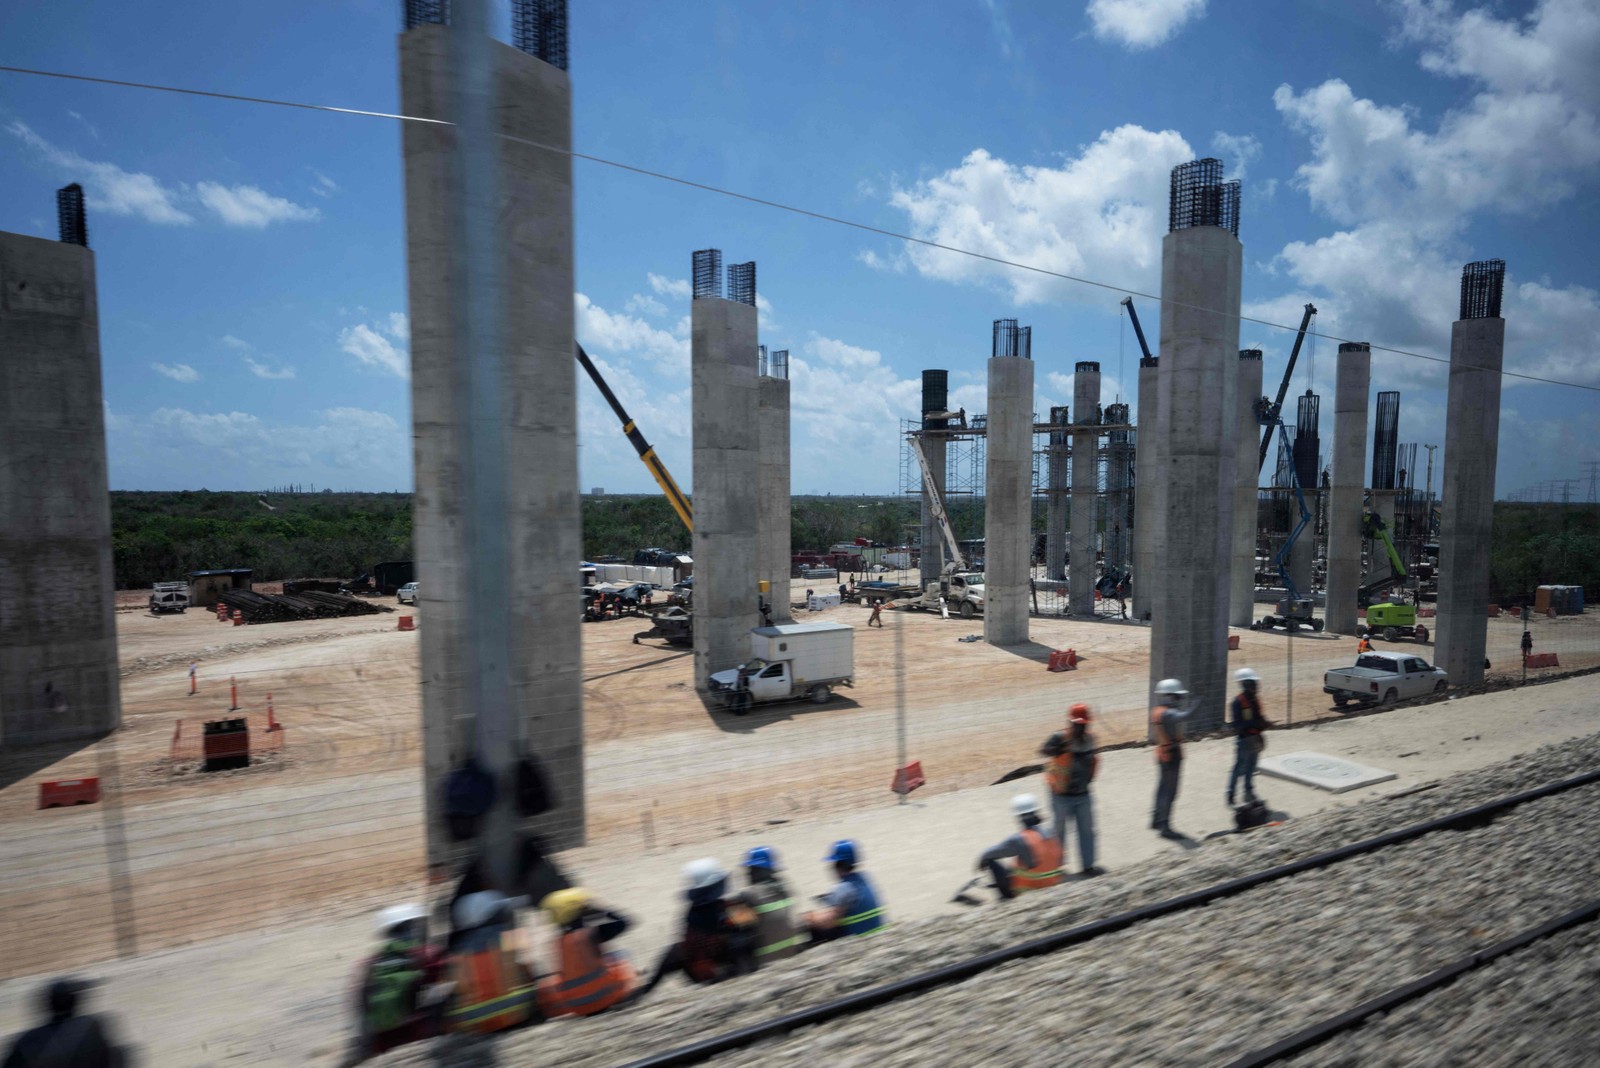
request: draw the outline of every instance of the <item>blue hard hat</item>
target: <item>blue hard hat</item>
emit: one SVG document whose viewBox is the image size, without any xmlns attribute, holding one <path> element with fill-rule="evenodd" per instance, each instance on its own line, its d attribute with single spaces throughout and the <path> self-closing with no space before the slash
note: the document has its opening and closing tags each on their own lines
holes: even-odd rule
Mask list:
<svg viewBox="0 0 1600 1068">
<path fill-rule="evenodd" d="M 766 846 L 758 846 L 750 849 L 744 859 L 744 866 L 748 868 L 759 868 L 776 872 L 781 870 L 774 850 Z"/>
<path fill-rule="evenodd" d="M 825 863 L 845 863 L 853 865 L 859 863 L 859 854 L 857 844 L 852 840 L 845 839 L 835 842 L 829 855 L 824 858 Z"/>
</svg>

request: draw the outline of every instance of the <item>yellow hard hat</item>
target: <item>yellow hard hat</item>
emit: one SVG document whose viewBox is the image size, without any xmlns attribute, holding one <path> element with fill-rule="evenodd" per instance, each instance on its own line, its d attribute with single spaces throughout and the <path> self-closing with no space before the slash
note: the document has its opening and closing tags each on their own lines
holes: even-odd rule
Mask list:
<svg viewBox="0 0 1600 1068">
<path fill-rule="evenodd" d="M 590 904 L 592 897 L 588 891 L 579 886 L 550 893 L 541 900 L 540 907 L 557 925 L 566 925 L 579 916 L 585 907 Z"/>
</svg>

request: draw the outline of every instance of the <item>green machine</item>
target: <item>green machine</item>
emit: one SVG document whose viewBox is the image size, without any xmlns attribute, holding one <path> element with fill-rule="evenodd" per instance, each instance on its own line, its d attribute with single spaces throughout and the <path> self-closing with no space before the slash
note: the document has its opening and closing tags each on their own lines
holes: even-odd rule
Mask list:
<svg viewBox="0 0 1600 1068">
<path fill-rule="evenodd" d="M 1417 608 L 1413 605 L 1389 601 L 1373 603 L 1374 597 L 1408 578 L 1408 572 L 1396 550 L 1383 519 L 1375 513 L 1367 512 L 1363 518 L 1363 535 L 1370 540 L 1382 541 L 1390 564 L 1389 574 L 1361 586 L 1358 591 L 1358 604 L 1366 608 L 1366 621 L 1356 629 L 1361 636 L 1379 636 L 1390 642 L 1405 639 L 1426 642 L 1429 636 L 1428 627 L 1417 622 Z"/>
</svg>

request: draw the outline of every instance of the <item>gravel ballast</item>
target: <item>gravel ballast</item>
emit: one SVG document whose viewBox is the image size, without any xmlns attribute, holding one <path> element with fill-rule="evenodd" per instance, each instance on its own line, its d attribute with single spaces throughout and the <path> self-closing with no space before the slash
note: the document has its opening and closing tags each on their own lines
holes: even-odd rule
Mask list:
<svg viewBox="0 0 1600 1068">
<path fill-rule="evenodd" d="M 720 1057 L 716 1064 L 980 1064 L 1070 1052 L 1093 1063 L 1192 1064 L 1222 1063 L 1584 903 L 1600 888 L 1599 786 L 1591 785 L 1518 807 L 1474 828 L 1441 832 L 1130 929 L 1066 951 L 1002 966 L 961 983 Z M 1599 734 L 1446 780 L 1435 790 L 1325 812 L 1287 825 L 1205 843 L 1201 848 L 958 917 L 904 924 L 863 943 L 825 947 L 750 978 L 705 990 L 669 985 L 635 1008 L 585 1021 L 559 1021 L 485 1043 L 451 1037 L 393 1052 L 379 1064 L 555 1063 L 576 1066 L 617 1064 L 1084 922 L 1277 865 L 1600 767 Z M 1505 1050 L 1543 1041 L 1539 1007 L 1499 1021 Z M 1541 943 L 1459 982 L 1463 992 L 1548 948 Z M 1400 1061 L 1432 1060 L 1426 1014 Z M 1537 1046 L 1538 1064 L 1568 1063 L 1553 1031 L 1550 1047 Z M 961 863 L 934 857 L 929 878 L 949 878 Z M 1367 1052 L 1362 1063 L 1383 1062 L 1388 1054 Z M 1395 1011 L 1392 1026 L 1401 1026 L 1409 1012 Z"/>
</svg>

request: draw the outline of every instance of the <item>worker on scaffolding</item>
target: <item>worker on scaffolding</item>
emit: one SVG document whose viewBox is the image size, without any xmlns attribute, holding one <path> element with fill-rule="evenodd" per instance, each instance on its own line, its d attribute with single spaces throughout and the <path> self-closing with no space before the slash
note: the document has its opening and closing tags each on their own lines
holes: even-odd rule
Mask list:
<svg viewBox="0 0 1600 1068">
<path fill-rule="evenodd" d="M 1069 824 L 1076 827 L 1082 871 L 1085 876 L 1096 876 L 1103 872 L 1095 865 L 1096 842 L 1090 786 L 1098 771 L 1097 741 L 1089 729 L 1091 715 L 1088 704 L 1076 703 L 1069 709 L 1068 732 L 1055 732 L 1041 747 L 1040 754 L 1047 759 L 1045 773 L 1050 792 L 1056 837 L 1064 852 Z"/>
<path fill-rule="evenodd" d="M 858 870 L 861 858 L 859 846 L 852 840 L 844 839 L 836 842 L 823 862 L 830 864 L 839 881 L 831 891 L 819 896 L 822 908 L 809 911 L 803 915 L 802 922 L 807 929 L 812 943 L 817 944 L 843 938 L 869 935 L 885 928 L 887 923 L 876 888 L 863 872 Z"/>
<path fill-rule="evenodd" d="M 1043 824 L 1038 800 L 1032 794 L 1020 794 L 1011 800 L 1012 811 L 1020 824 L 1020 830 L 984 852 L 978 859 L 977 867 L 990 873 L 993 888 L 1001 900 L 1010 900 L 1020 893 L 1058 885 L 1063 881 L 1063 848 L 1055 830 Z"/>
<path fill-rule="evenodd" d="M 1183 723 L 1192 713 L 1195 706 L 1181 707 L 1188 699 L 1188 691 L 1176 677 L 1160 680 L 1155 689 L 1150 723 L 1158 770 L 1158 781 L 1151 826 L 1165 838 L 1179 841 L 1186 837 L 1171 828 L 1171 812 L 1177 796 L 1182 759 Z"/>
<path fill-rule="evenodd" d="M 1260 676 L 1251 668 L 1243 667 L 1236 671 L 1234 677 L 1241 690 L 1230 702 L 1230 722 L 1236 737 L 1236 750 L 1235 761 L 1229 778 L 1226 796 L 1227 805 L 1233 806 L 1237 786 L 1242 778 L 1244 799 L 1247 804 L 1257 801 L 1253 783 L 1259 754 L 1266 747 L 1263 731 L 1271 726 L 1262 711 L 1259 693 Z"/>
</svg>

